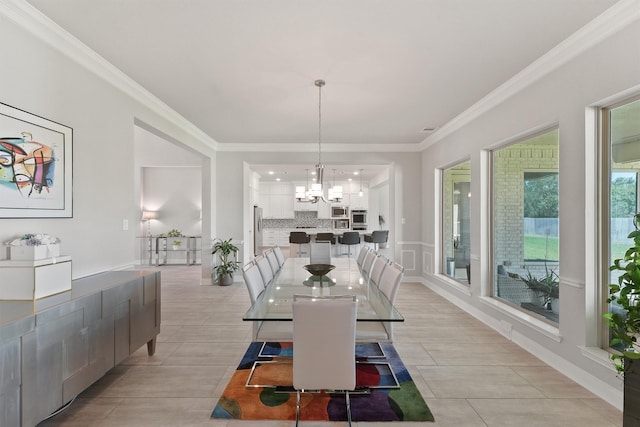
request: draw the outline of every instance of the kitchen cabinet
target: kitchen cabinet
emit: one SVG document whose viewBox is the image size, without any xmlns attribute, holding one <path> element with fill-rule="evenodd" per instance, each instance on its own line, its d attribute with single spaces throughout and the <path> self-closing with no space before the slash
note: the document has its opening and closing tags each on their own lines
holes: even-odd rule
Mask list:
<svg viewBox="0 0 640 427">
<path fill-rule="evenodd" d="M 294 198 L 293 185 L 289 183 L 280 183 L 260 182 L 259 205 L 263 210 L 263 218 L 272 219 L 290 219 L 294 218 Z"/>
</svg>

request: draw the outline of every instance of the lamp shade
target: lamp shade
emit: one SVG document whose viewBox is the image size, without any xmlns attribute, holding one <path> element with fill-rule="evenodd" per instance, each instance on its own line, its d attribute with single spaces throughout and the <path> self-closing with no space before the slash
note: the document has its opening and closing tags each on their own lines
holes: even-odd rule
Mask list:
<svg viewBox="0 0 640 427">
<path fill-rule="evenodd" d="M 142 214 L 142 220 L 144 221 L 148 220 L 157 219 L 158 215 L 158 212 L 156 211 L 143 211 Z"/>
</svg>

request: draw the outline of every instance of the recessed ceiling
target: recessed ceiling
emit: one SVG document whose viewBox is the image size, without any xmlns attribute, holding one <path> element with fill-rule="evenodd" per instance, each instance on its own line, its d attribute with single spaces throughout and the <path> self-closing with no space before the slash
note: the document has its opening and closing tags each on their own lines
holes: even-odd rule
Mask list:
<svg viewBox="0 0 640 427">
<path fill-rule="evenodd" d="M 417 145 L 430 135 L 424 128 L 437 130 L 614 4 L 617 0 L 317 0 L 101 0 L 28 0 L 35 7 L 173 108 L 221 144 L 309 144 L 317 142 L 318 90 L 313 84 L 316 79 L 327 80 L 323 92 L 323 144 L 360 144 L 360 150 L 377 143 L 394 147 L 400 144 Z"/>
<path fill-rule="evenodd" d="M 279 178 L 283 182 L 306 182 L 308 169 L 310 183 L 314 175 L 314 165 L 300 165 L 282 164 L 278 165 L 268 164 L 253 164 L 249 167 L 261 176 L 261 181 L 275 181 Z M 367 183 L 387 172 L 389 167 L 385 165 L 325 165 L 324 174 L 324 182 L 331 183 L 334 181 L 334 169 L 335 171 L 335 181 L 346 181 L 349 179 L 359 182 L 361 178 L 364 183 Z M 358 172 L 357 176 L 354 172 Z"/>
</svg>

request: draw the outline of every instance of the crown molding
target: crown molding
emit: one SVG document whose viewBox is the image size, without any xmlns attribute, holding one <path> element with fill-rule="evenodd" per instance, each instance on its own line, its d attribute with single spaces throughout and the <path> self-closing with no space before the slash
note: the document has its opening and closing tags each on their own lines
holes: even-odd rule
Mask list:
<svg viewBox="0 0 640 427">
<path fill-rule="evenodd" d="M 217 150 L 225 152 L 318 152 L 318 143 L 217 143 Z M 417 144 L 332 144 L 322 143 L 322 152 L 419 152 L 424 150 Z"/>
<path fill-rule="evenodd" d="M 423 140 L 419 145 L 421 150 L 423 150 L 445 138 L 514 95 L 568 62 L 600 42 L 640 19 L 640 0 L 621 0 L 567 38 L 506 82 L 467 109 Z"/>
<path fill-rule="evenodd" d="M 203 145 L 206 150 L 217 149 L 218 142 L 213 139 L 154 95 L 91 49 L 30 4 L 23 0 L 0 0 L 0 13 L 14 23 L 89 71 L 110 84 L 188 134 Z"/>
</svg>

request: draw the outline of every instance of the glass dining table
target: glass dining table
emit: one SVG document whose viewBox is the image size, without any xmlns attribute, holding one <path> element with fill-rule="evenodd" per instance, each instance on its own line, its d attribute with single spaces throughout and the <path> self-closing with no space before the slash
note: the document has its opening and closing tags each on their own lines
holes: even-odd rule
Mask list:
<svg viewBox="0 0 640 427">
<path fill-rule="evenodd" d="M 401 322 L 405 319 L 384 294 L 375 285 L 371 285 L 363 277 L 358 268 L 357 262 L 350 258 L 339 258 L 331 259 L 335 269 L 323 276 L 313 276 L 303 267 L 310 262 L 308 258 L 288 258 L 274 279 L 263 291 L 243 317 L 243 321 L 292 321 L 292 304 L 294 295 L 328 296 L 345 295 L 355 295 L 358 303 L 357 316 L 357 322 L 373 321 L 378 322 Z"/>
</svg>

